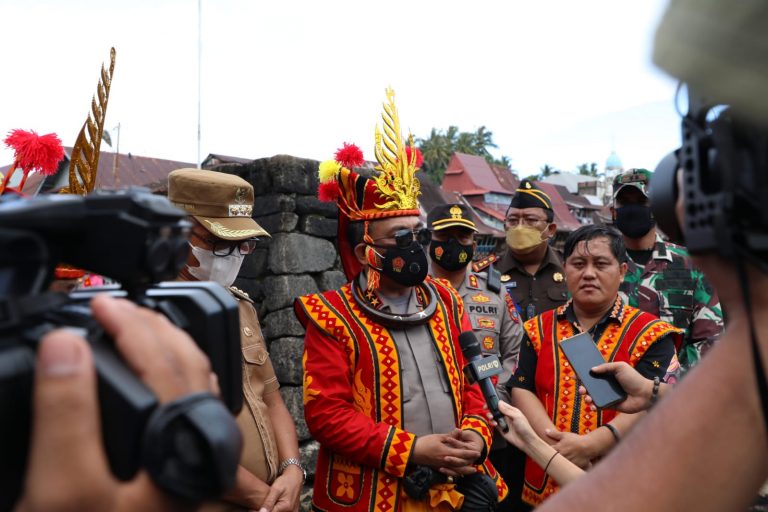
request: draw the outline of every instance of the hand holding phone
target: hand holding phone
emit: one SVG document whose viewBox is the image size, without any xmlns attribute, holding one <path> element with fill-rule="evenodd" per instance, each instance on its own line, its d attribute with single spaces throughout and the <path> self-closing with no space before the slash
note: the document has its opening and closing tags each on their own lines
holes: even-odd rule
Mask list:
<svg viewBox="0 0 768 512">
<path fill-rule="evenodd" d="M 590 369 L 606 362 L 589 333 L 584 332 L 560 342 L 560 347 L 597 407 L 602 408 L 608 408 L 626 399 L 626 393 L 612 374 L 596 375 Z"/>
</svg>

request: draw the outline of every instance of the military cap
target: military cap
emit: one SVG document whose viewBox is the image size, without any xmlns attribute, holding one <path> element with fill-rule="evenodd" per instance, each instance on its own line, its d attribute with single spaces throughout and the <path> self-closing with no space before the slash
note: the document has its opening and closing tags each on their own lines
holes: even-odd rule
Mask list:
<svg viewBox="0 0 768 512">
<path fill-rule="evenodd" d="M 528 179 L 523 179 L 520 183 L 518 188 L 512 198 L 509 208 L 525 209 L 526 208 L 542 208 L 546 210 L 552 210 L 552 203 L 550 198 L 545 192 L 540 189 Z"/>
<path fill-rule="evenodd" d="M 475 224 L 471 219 L 471 214 L 470 210 L 467 206 L 460 204 L 445 204 L 436 206 L 429 211 L 427 218 L 427 226 L 429 230 L 437 231 L 451 227 L 461 227 L 470 229 L 476 232 L 478 231 Z"/>
<path fill-rule="evenodd" d="M 219 172 L 195 169 L 179 169 L 169 173 L 168 198 L 173 204 L 187 212 L 216 237 L 227 240 L 240 240 L 270 235 L 257 224 L 252 218 L 254 199 L 254 192 L 251 184 L 239 177 Z"/>
<path fill-rule="evenodd" d="M 613 198 L 615 200 L 620 191 L 624 189 L 624 187 L 631 186 L 637 188 L 646 197 L 648 197 L 648 188 L 651 178 L 651 174 L 648 170 L 640 168 L 636 168 L 634 169 L 630 169 L 617 175 L 614 179 L 613 184 Z"/>
</svg>

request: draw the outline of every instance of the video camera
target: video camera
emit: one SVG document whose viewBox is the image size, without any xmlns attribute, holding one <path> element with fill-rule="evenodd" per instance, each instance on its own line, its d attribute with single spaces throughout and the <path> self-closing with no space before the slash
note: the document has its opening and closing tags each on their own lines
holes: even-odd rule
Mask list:
<svg viewBox="0 0 768 512">
<path fill-rule="evenodd" d="M 717 105 L 698 96 L 688 87 L 688 112 L 682 118 L 682 146 L 665 157 L 657 166 L 650 190 L 652 210 L 660 228 L 672 241 L 685 245 L 691 253 L 717 252 L 727 259 L 748 261 L 768 273 L 768 132 L 734 116 L 730 109 Z M 684 226 L 678 225 L 675 208 L 680 193 L 677 172 L 679 168 L 685 196 Z"/>
<path fill-rule="evenodd" d="M 203 282 L 161 282 L 175 279 L 187 258 L 189 225 L 184 214 L 162 196 L 155 196 L 145 189 L 130 189 L 126 191 L 96 193 L 90 196 L 52 195 L 28 199 L 4 197 L 0 201 L 0 419 L 0 510 L 11 509 L 22 488 L 29 446 L 31 406 L 36 347 L 42 335 L 61 326 L 75 330 L 91 343 L 98 382 L 98 393 L 104 444 L 112 473 L 121 480 L 131 479 L 141 467 L 145 468 L 156 483 L 165 490 L 184 498 L 199 499 L 214 497 L 233 485 L 242 440 L 232 415 L 242 407 L 239 320 L 237 303 L 226 290 L 216 284 Z M 157 397 L 126 366 L 109 338 L 91 316 L 89 301 L 99 290 L 77 292 L 68 295 L 46 291 L 60 261 L 112 278 L 122 284 L 122 289 L 112 288 L 108 293 L 127 298 L 140 305 L 162 313 L 191 336 L 208 357 L 219 382 L 222 402 L 211 398 L 168 421 L 155 421 L 167 407 L 158 405 Z"/>
</svg>

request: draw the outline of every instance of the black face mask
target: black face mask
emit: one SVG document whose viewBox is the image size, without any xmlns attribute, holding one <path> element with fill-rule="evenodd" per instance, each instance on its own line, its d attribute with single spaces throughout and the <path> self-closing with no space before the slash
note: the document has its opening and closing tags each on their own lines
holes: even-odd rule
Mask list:
<svg viewBox="0 0 768 512">
<path fill-rule="evenodd" d="M 646 235 L 656 223 L 651 212 L 650 206 L 644 206 L 640 204 L 629 204 L 620 208 L 616 208 L 616 220 L 613 222 L 619 230 L 630 238 L 639 238 Z"/>
<path fill-rule="evenodd" d="M 447 271 L 457 271 L 463 269 L 471 262 L 474 252 L 474 244 L 464 245 L 459 243 L 454 237 L 446 241 L 439 241 L 433 240 L 430 247 L 430 256 L 433 262 Z"/>
<path fill-rule="evenodd" d="M 382 274 L 399 284 L 405 286 L 415 286 L 422 283 L 425 279 L 428 273 L 428 268 L 427 257 L 422 246 L 418 241 L 414 240 L 406 247 L 387 247 L 383 257 Z"/>
</svg>

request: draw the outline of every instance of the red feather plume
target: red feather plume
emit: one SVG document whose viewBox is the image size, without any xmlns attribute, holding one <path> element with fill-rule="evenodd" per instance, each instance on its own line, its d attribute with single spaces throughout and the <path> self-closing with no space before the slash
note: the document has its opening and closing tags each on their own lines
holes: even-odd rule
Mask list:
<svg viewBox="0 0 768 512">
<path fill-rule="evenodd" d="M 423 155 L 419 148 L 411 148 L 410 146 L 406 146 L 405 150 L 406 152 L 407 159 L 409 163 L 412 161 L 412 152 L 415 151 L 415 167 L 418 169 L 422 167 L 423 163 Z"/>
<path fill-rule="evenodd" d="M 5 139 L 5 143 L 16 152 L 16 163 L 25 173 L 36 170 L 48 176 L 55 174 L 61 160 L 64 156 L 64 148 L 61 144 L 61 140 L 54 132 L 46 135 L 38 135 L 36 131 L 12 130 Z"/>
<path fill-rule="evenodd" d="M 336 180 L 325 183 L 320 184 L 318 188 L 318 200 L 325 202 L 336 202 L 338 198 L 340 193 L 338 184 Z"/>
<path fill-rule="evenodd" d="M 335 154 L 335 160 L 344 167 L 348 169 L 352 169 L 356 167 L 360 167 L 364 162 L 364 158 L 362 150 L 354 144 L 343 143 L 343 147 L 337 150 Z"/>
</svg>

